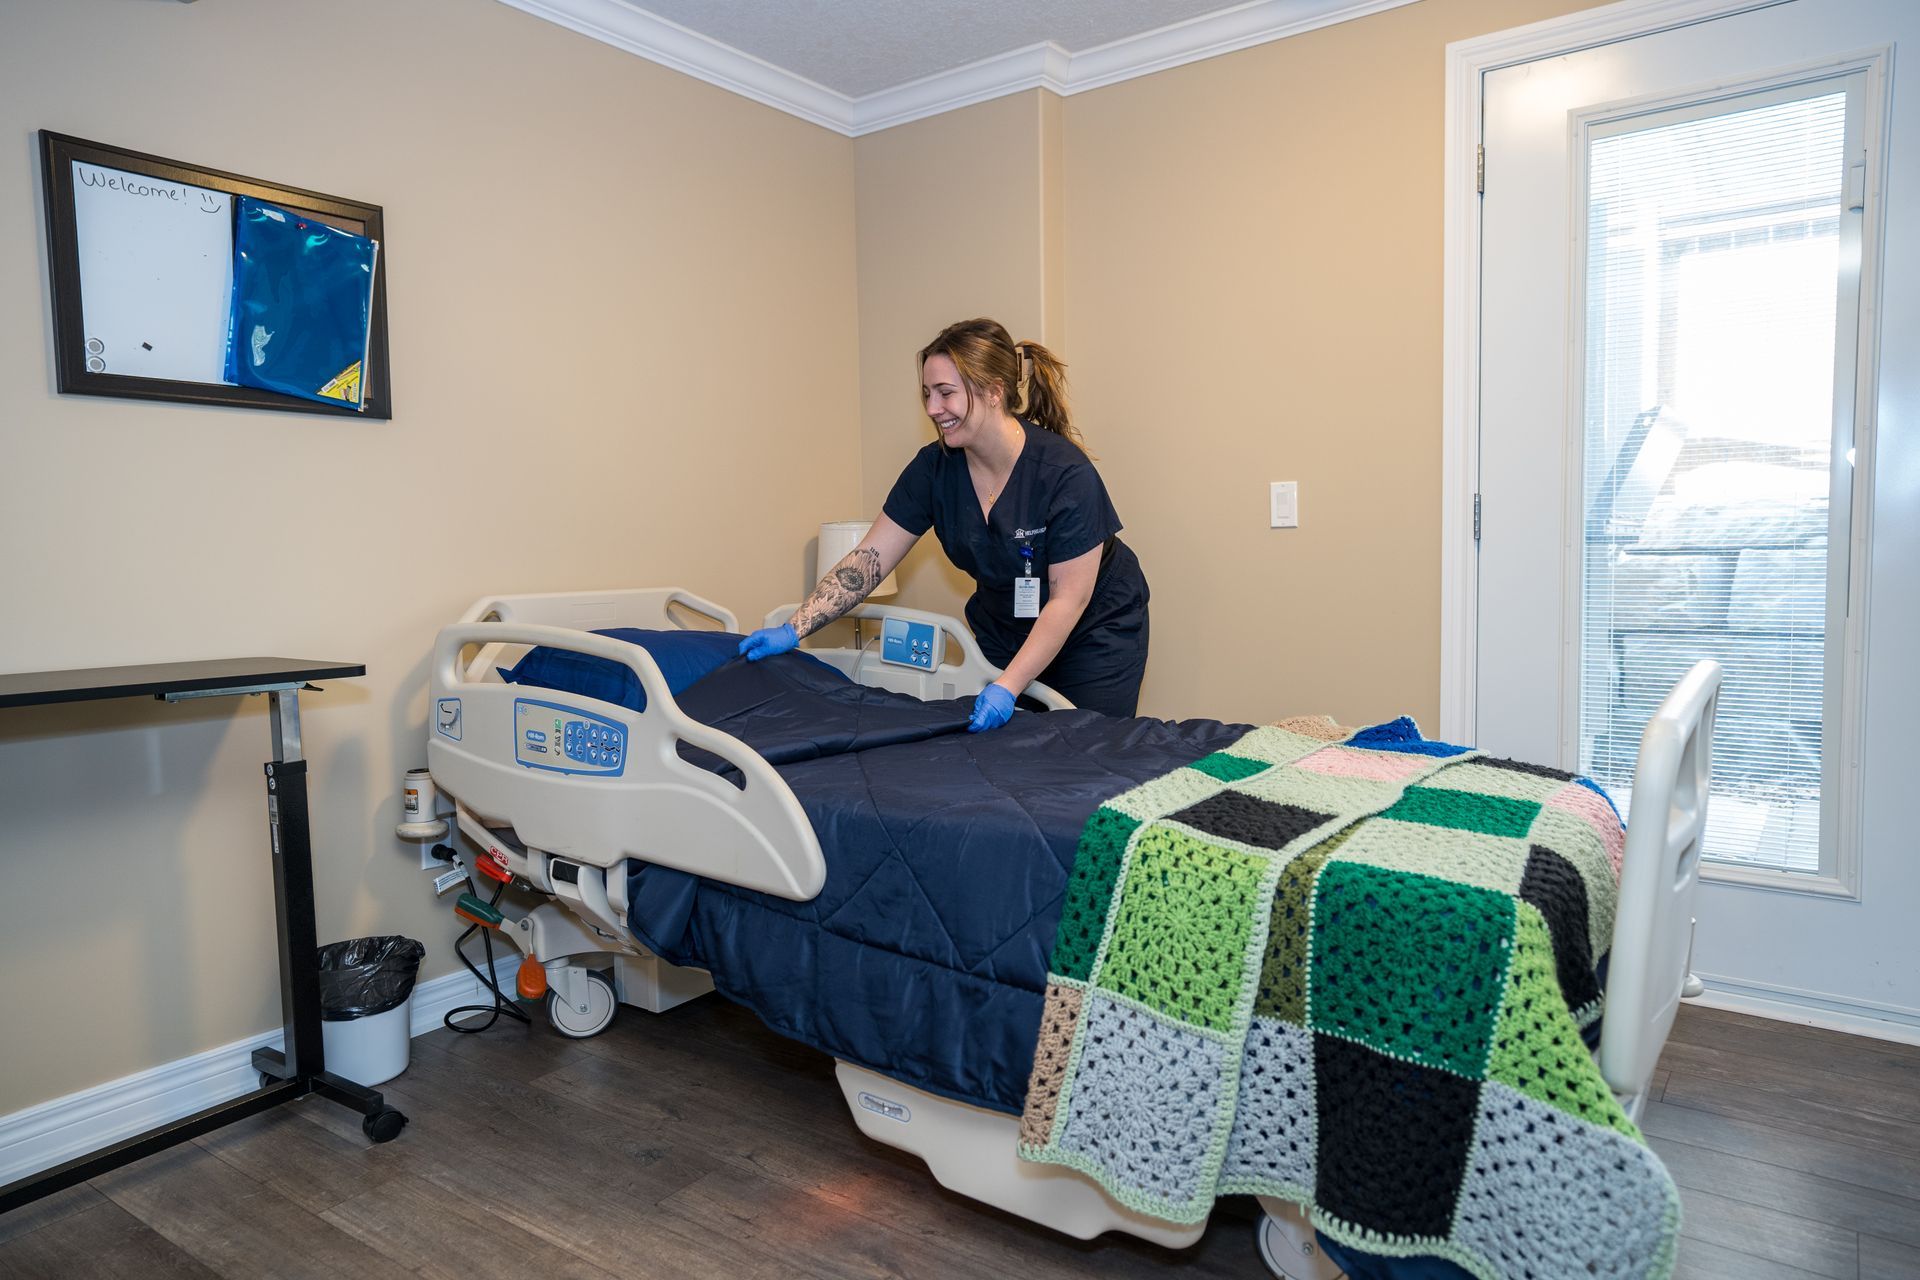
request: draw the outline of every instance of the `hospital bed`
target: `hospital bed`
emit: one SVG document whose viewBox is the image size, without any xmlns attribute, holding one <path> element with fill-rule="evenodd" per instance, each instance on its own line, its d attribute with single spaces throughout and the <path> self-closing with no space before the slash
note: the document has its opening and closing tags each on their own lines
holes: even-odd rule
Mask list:
<svg viewBox="0 0 1920 1280">
<path fill-rule="evenodd" d="M 662 960 L 630 927 L 629 868 L 649 863 L 799 903 L 819 894 L 829 870 L 814 826 L 782 774 L 745 743 L 684 713 L 660 667 L 646 649 L 592 632 L 614 628 L 739 631 L 735 614 L 686 590 L 664 588 L 488 597 L 438 635 L 431 665 L 429 771 L 473 848 L 456 854 L 469 870 L 531 887 L 547 899 L 528 911 L 506 910 L 500 932 L 546 971 L 549 1019 L 564 1034 L 584 1037 L 605 1028 L 621 1002 L 658 1013 L 713 989 L 709 974 Z M 1702 662 L 1671 694 L 1647 727 L 1634 788 L 1599 1063 L 1609 1085 L 1636 1117 L 1685 982 L 1718 667 Z M 954 1100 L 843 1059 L 835 1070 L 851 1115 L 866 1136 L 915 1153 L 948 1188 L 1081 1239 L 1117 1229 L 1174 1248 L 1195 1242 L 1205 1225 L 1167 1222 L 1133 1211 L 1074 1170 L 1017 1159 L 1018 1116 Z M 807 650 L 859 684 L 930 700 L 971 696 L 997 675 L 962 624 L 949 617 L 868 604 L 848 616 L 860 626 L 919 623 L 939 634 L 935 652 L 920 670 L 880 660 L 879 643 Z M 630 671 L 644 695 L 644 710 L 506 683 L 501 670 L 535 647 L 599 658 Z M 1297 1209 L 1275 1202 L 1261 1230 L 1268 1263 L 1302 1277 L 1320 1274 Z M 553 735 L 537 759 L 528 756 L 529 732 Z M 1037 685 L 1029 693 L 1053 709 L 1071 704 Z M 791 605 L 767 617 L 771 626 L 791 615 Z"/>
</svg>

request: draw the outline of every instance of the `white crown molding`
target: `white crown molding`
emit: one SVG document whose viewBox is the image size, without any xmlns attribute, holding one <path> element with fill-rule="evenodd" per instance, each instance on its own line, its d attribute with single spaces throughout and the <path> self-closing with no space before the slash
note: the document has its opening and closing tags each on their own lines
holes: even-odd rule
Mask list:
<svg viewBox="0 0 1920 1280">
<path fill-rule="evenodd" d="M 1073 55 L 1056 44 L 1045 41 L 853 99 L 848 125 L 842 132 L 855 137 L 1037 87 L 1062 95 L 1069 94 Z"/>
<path fill-rule="evenodd" d="M 1260 45 L 1400 7 L 1415 0 L 1253 0 L 1242 5 L 1074 53 L 1069 92 L 1080 92 Z"/>
<path fill-rule="evenodd" d="M 1258 0 L 1074 53 L 1046 41 L 858 97 L 842 94 L 645 11 L 630 0 L 499 0 L 512 7 L 853 138 L 1030 88 L 1044 88 L 1066 96 L 1345 22 L 1415 2 L 1411 0 Z"/>
<path fill-rule="evenodd" d="M 652 14 L 625 0 L 500 0 L 503 4 L 842 134 L 850 134 L 856 100 Z"/>
<path fill-rule="evenodd" d="M 256 1048 L 281 1048 L 284 1031 L 259 1034 L 0 1117 L 0 1186 L 240 1096 L 259 1086 L 251 1055 Z M 415 986 L 410 1017 L 410 1036 L 418 1036 L 439 1028 L 446 1013 L 466 1003 L 490 1004 L 492 998 L 472 974 L 464 969 Z M 518 952 L 495 961 L 496 980 L 509 994 L 519 962 Z"/>
</svg>

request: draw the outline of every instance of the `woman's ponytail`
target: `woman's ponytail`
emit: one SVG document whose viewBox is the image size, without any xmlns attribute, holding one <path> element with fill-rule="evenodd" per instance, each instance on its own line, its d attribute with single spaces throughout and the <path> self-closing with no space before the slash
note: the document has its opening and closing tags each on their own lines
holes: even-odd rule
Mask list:
<svg viewBox="0 0 1920 1280">
<path fill-rule="evenodd" d="M 1028 367 L 1027 387 L 1024 416 L 1047 430 L 1063 436 L 1077 444 L 1082 444 L 1079 435 L 1071 424 L 1066 392 L 1066 364 L 1038 342 L 1022 341 L 1015 344 L 1017 355 L 1024 357 Z"/>
</svg>

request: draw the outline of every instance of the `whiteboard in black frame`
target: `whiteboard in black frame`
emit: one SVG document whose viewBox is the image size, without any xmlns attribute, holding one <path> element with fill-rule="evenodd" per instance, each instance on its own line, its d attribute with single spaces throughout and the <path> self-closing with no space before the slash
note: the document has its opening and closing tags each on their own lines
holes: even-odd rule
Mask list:
<svg viewBox="0 0 1920 1280">
<path fill-rule="evenodd" d="M 46 205 L 57 387 L 60 392 L 254 408 L 385 420 L 393 416 L 386 322 L 385 244 L 382 207 L 40 131 Z M 223 374 L 232 274 L 233 196 L 255 196 L 333 227 L 382 242 L 374 273 L 363 409 L 332 405 L 227 382 Z"/>
</svg>

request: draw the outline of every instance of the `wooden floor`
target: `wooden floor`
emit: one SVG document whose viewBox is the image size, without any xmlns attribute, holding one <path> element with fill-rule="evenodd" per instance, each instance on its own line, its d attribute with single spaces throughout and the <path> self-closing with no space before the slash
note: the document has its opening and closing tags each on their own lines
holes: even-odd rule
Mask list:
<svg viewBox="0 0 1920 1280">
<path fill-rule="evenodd" d="M 0 1218 L 0 1277 L 400 1276 L 717 1278 L 722 1277 L 1259 1277 L 1251 1200 L 1224 1201 L 1199 1245 L 1177 1254 L 1120 1236 L 1075 1243 L 942 1190 L 913 1158 L 862 1139 L 845 1113 L 827 1058 L 769 1034 L 746 1012 L 711 996 L 661 1016 L 626 1009 L 602 1038 L 582 1043 L 508 1023 L 476 1037 L 439 1031 L 414 1041 L 412 1068 L 385 1092 L 413 1121 L 397 1142 L 369 1148 L 353 1114 L 315 1098 L 239 1124 Z M 1683 1190 L 1686 1222 L 1678 1274 L 1690 1278 L 1884 1280 L 1920 1278 L 1920 1050 L 1705 1010 L 1686 1009 L 1667 1050 L 1644 1127 Z"/>
</svg>

